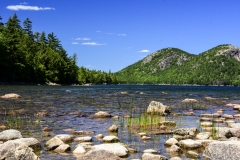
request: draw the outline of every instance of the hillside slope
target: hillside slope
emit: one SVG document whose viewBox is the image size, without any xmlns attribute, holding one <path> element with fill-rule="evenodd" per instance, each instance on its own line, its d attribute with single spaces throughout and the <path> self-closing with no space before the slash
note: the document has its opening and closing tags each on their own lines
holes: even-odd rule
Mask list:
<svg viewBox="0 0 240 160">
<path fill-rule="evenodd" d="M 189 84 L 212 85 L 240 85 L 240 49 L 235 46 L 229 45 L 220 45 L 198 55 L 193 55 L 179 49 L 175 48 L 166 48 L 155 52 L 149 55 L 143 59 L 131 65 L 116 73 L 117 78 L 120 82 L 125 83 L 130 83 L 171 84 Z"/>
</svg>

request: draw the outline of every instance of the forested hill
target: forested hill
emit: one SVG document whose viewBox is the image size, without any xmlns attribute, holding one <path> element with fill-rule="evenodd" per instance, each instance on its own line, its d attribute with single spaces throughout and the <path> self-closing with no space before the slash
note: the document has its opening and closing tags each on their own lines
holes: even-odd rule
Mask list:
<svg viewBox="0 0 240 160">
<path fill-rule="evenodd" d="M 32 32 L 32 22 L 27 18 L 23 23 L 23 27 L 20 23 L 20 21 L 15 13 L 13 16 L 8 19 L 6 23 L 2 23 L 2 18 L 0 15 L 0 84 L 11 83 L 9 84 L 28 83 L 38 83 L 53 82 L 63 84 L 67 84 L 102 83 L 118 83 L 115 76 L 112 72 L 107 73 L 102 71 L 90 70 L 83 67 L 79 68 L 77 65 L 77 55 L 74 53 L 72 57 L 68 56 L 67 52 L 62 46 L 59 39 L 57 37 L 53 32 L 48 34 L 47 35 L 44 31 L 40 32 Z"/>
<path fill-rule="evenodd" d="M 159 84 L 188 84 L 211 85 L 240 85 L 240 49 L 235 46 L 229 45 L 220 45 L 198 55 L 194 55 L 175 48 L 168 48 L 157 51 L 149 55 L 143 59 L 131 65 L 116 73 L 117 79 L 122 83 L 136 83 Z"/>
</svg>

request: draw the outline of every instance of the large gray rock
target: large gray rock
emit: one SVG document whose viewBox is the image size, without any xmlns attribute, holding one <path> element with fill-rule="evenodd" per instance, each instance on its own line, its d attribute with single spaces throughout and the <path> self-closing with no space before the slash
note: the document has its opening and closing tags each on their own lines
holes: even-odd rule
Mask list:
<svg viewBox="0 0 240 160">
<path fill-rule="evenodd" d="M 210 132 L 202 132 L 196 135 L 196 139 L 201 140 L 205 140 L 209 138 L 211 134 Z"/>
<path fill-rule="evenodd" d="M 177 129 L 173 132 L 174 134 L 173 138 L 178 139 L 176 140 L 190 139 L 194 138 L 196 136 L 197 130 L 196 128 L 181 128 Z"/>
<path fill-rule="evenodd" d="M 239 160 L 240 154 L 240 141 L 216 141 L 218 142 L 214 142 L 210 143 L 208 147 L 207 147 L 203 153 L 203 160 L 235 160 Z"/>
<path fill-rule="evenodd" d="M 128 152 L 127 148 L 122 145 L 123 144 L 117 143 L 112 143 L 110 144 L 102 144 L 93 146 L 93 149 L 100 149 L 105 150 L 114 154 L 120 157 L 124 157 L 127 156 Z"/>
<path fill-rule="evenodd" d="M 162 103 L 154 101 L 152 101 L 149 105 L 147 109 L 147 113 L 150 113 L 163 115 L 167 113 L 171 113 L 171 108 L 162 104 Z"/>
<path fill-rule="evenodd" d="M 26 144 L 22 142 L 18 142 L 15 140 L 10 140 L 6 142 L 5 143 L 0 145 L 0 159 L 13 160 L 26 160 L 24 159 L 33 160 L 37 160 L 40 158 L 33 153 L 33 149 L 27 146 L 28 141 Z M 28 145 L 30 145 L 29 143 Z"/>
<path fill-rule="evenodd" d="M 78 137 L 73 140 L 76 142 L 91 142 L 92 141 L 92 137 L 88 136 L 83 136 L 85 137 Z"/>
<path fill-rule="evenodd" d="M 57 147 L 54 151 L 58 153 L 63 153 L 71 150 L 70 146 L 67 144 L 61 144 L 61 145 Z"/>
<path fill-rule="evenodd" d="M 171 138 L 169 139 L 165 142 L 166 147 L 167 146 L 171 146 L 178 143 L 178 140 L 174 139 L 176 138 Z"/>
<path fill-rule="evenodd" d="M 23 145 L 27 146 L 31 148 L 35 151 L 37 151 L 41 149 L 41 145 L 39 141 L 35 138 L 19 138 L 21 139 L 10 140 L 16 144 Z M 5 142 L 6 143 L 9 141 Z"/>
<path fill-rule="evenodd" d="M 77 158 L 77 160 L 120 160 L 122 159 L 113 153 L 103 149 L 95 149 L 93 150 L 92 150 L 88 152 L 84 155 Z"/>
<path fill-rule="evenodd" d="M 74 155 L 82 154 L 86 153 L 86 151 L 83 146 L 79 145 L 78 145 L 73 152 Z"/>
<path fill-rule="evenodd" d="M 65 134 L 60 134 L 55 136 L 57 137 L 65 143 L 72 142 L 72 141 L 74 137 L 73 135 Z"/>
<path fill-rule="evenodd" d="M 22 138 L 21 132 L 13 129 L 8 129 L 10 130 L 7 130 L 0 132 L 0 141 L 6 141 L 16 139 Z"/>
<path fill-rule="evenodd" d="M 168 160 L 168 158 L 164 156 L 155 154 L 148 153 L 144 153 L 142 156 L 142 160 Z"/>
<path fill-rule="evenodd" d="M 114 136 L 106 136 L 103 138 L 103 142 L 112 143 L 118 142 L 121 141 L 117 138 L 119 137 Z"/>
<path fill-rule="evenodd" d="M 228 126 L 231 128 L 236 128 L 240 129 L 240 123 L 230 123 Z"/>
<path fill-rule="evenodd" d="M 48 140 L 45 144 L 46 149 L 49 150 L 53 150 L 60 146 L 62 144 L 64 144 L 64 142 L 60 139 L 57 137 L 53 137 L 52 139 Z"/>
<path fill-rule="evenodd" d="M 195 141 L 191 139 L 187 139 L 185 140 L 181 140 L 179 143 L 180 147 L 184 149 L 198 149 L 203 147 L 202 143 L 198 141 Z"/>
</svg>

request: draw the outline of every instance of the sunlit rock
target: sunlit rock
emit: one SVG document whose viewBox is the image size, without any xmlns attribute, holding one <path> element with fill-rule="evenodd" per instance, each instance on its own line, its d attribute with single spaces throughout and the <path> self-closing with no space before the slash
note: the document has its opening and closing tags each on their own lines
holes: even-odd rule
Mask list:
<svg viewBox="0 0 240 160">
<path fill-rule="evenodd" d="M 99 112 L 95 113 L 93 117 L 96 118 L 109 118 L 112 116 L 108 113 L 103 111 L 97 111 Z"/>
<path fill-rule="evenodd" d="M 2 96 L 0 96 L 0 98 L 21 98 L 23 97 L 19 95 L 14 93 L 9 93 L 11 94 L 6 94 Z"/>
<path fill-rule="evenodd" d="M 164 115 L 167 113 L 171 113 L 171 108 L 162 104 L 162 103 L 154 101 L 152 101 L 149 105 L 147 109 L 147 113 L 157 114 Z"/>
<path fill-rule="evenodd" d="M 7 130 L 0 132 L 0 141 L 4 141 L 16 139 L 22 138 L 21 132 L 17 130 L 13 129 L 8 129 L 10 130 Z"/>
</svg>

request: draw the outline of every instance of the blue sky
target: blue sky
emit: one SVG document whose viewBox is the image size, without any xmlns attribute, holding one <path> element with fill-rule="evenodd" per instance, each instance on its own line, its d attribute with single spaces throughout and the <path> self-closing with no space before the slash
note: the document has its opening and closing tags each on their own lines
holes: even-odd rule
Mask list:
<svg viewBox="0 0 240 160">
<path fill-rule="evenodd" d="M 70 56 L 76 53 L 78 57 L 78 66 L 83 66 L 91 69 L 116 72 L 142 59 L 146 56 L 157 50 L 168 47 L 175 47 L 194 54 L 198 54 L 220 44 L 231 44 L 240 47 L 240 0 L 71 0 L 65 1 L 61 0 L 57 1 L 51 0 L 8 0 L 0 2 L 0 16 L 2 16 L 4 22 L 16 12 L 22 23 L 28 17 L 33 23 L 33 31 L 50 33 L 51 32 L 55 33 Z"/>
</svg>

